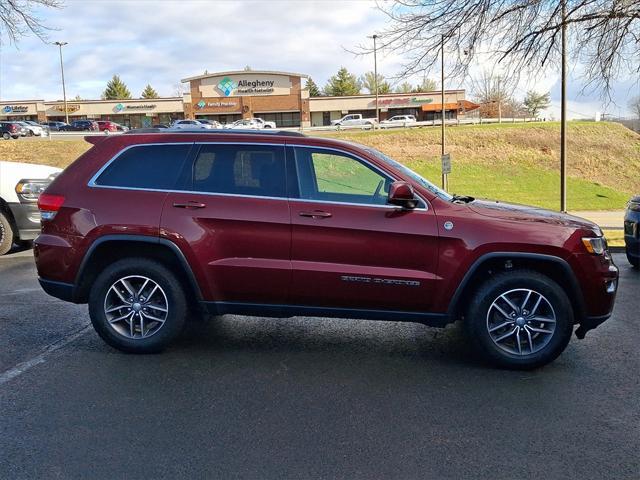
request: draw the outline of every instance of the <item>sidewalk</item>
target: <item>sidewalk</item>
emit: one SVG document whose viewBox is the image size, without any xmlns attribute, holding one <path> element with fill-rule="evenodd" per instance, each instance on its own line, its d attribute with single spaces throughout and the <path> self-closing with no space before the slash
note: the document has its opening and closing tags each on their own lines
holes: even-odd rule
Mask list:
<svg viewBox="0 0 640 480">
<path fill-rule="evenodd" d="M 609 230 L 623 230 L 624 226 L 624 218 L 625 210 L 617 210 L 615 211 L 570 211 L 569 214 L 584 218 L 598 224 L 601 228 Z"/>
</svg>

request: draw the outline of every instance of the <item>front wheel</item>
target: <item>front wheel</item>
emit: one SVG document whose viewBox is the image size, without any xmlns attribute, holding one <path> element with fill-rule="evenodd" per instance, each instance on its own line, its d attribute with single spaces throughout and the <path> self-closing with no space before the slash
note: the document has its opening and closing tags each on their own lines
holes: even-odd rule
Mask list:
<svg viewBox="0 0 640 480">
<path fill-rule="evenodd" d="M 3 139 L 5 140 L 9 140 L 11 139 L 11 135 L 7 132 L 4 132 L 2 135 Z"/>
<path fill-rule="evenodd" d="M 636 256 L 631 256 L 628 251 L 627 251 L 626 255 L 629 262 L 635 269 L 639 269 L 640 267 L 640 257 Z"/>
<path fill-rule="evenodd" d="M 2 210 L 0 210 L 0 256 L 5 254 L 9 252 L 12 247 L 14 239 L 14 233 L 9 220 Z"/>
<path fill-rule="evenodd" d="M 486 359 L 500 367 L 515 369 L 533 369 L 551 362 L 564 351 L 572 335 L 574 319 L 571 303 L 563 289 L 552 279 L 536 272 L 524 270 L 515 270 L 498 274 L 488 279 L 474 294 L 465 314 L 465 331 L 478 352 Z"/>
<path fill-rule="evenodd" d="M 108 345 L 123 351 L 133 353 L 156 353 L 167 347 L 182 331 L 188 311 L 185 293 L 177 277 L 160 263 L 151 260 L 138 258 L 127 258 L 112 264 L 101 273 L 93 284 L 89 301 L 89 311 L 92 323 L 97 332 Z"/>
</svg>

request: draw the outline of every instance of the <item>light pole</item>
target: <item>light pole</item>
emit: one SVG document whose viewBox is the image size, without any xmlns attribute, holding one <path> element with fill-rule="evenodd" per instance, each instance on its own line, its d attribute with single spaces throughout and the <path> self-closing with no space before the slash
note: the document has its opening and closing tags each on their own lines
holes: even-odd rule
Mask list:
<svg viewBox="0 0 640 480">
<path fill-rule="evenodd" d="M 446 147 L 445 140 L 445 98 L 445 68 L 444 49 L 445 37 L 444 33 L 441 37 L 441 105 L 442 109 L 441 114 L 442 115 L 441 122 L 441 158 L 444 158 L 445 154 Z M 447 175 L 443 169 L 442 176 L 442 188 L 446 191 L 448 186 L 447 183 Z"/>
<path fill-rule="evenodd" d="M 377 70 L 377 45 L 376 41 L 379 35 L 375 34 L 368 38 L 372 38 L 374 47 L 373 46 L 374 60 L 374 78 L 375 98 L 376 118 L 376 122 L 379 123 L 379 107 L 378 98 L 379 94 Z"/>
<path fill-rule="evenodd" d="M 62 47 L 68 44 L 68 42 L 61 42 L 60 41 L 53 43 L 59 47 L 60 61 L 63 92 L 63 96 L 64 108 L 66 123 L 69 124 L 69 119 L 67 105 L 66 94 L 66 90 L 64 74 L 63 60 L 62 51 Z"/>
<path fill-rule="evenodd" d="M 563 213 L 567 211 L 566 185 L 566 166 L 567 144 L 566 132 L 567 130 L 567 117 L 566 80 L 567 67 L 566 56 L 567 45 L 566 22 L 566 0 L 562 0 L 561 6 L 562 10 L 561 43 L 561 137 L 560 166 L 561 182 L 560 209 Z"/>
</svg>

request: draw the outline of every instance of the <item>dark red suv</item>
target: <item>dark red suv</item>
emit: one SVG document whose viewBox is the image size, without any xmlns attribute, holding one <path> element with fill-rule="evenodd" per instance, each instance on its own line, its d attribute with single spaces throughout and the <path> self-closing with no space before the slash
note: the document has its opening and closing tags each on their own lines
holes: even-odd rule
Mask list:
<svg viewBox="0 0 640 480">
<path fill-rule="evenodd" d="M 314 138 L 291 132 L 168 131 L 153 130 L 112 137 L 86 137 L 94 146 L 60 174 L 40 198 L 42 233 L 35 242 L 35 254 L 41 286 L 52 296 L 78 303 L 88 303 L 93 326 L 111 346 L 130 352 L 155 352 L 167 346 L 180 332 L 186 320 L 207 313 L 288 317 L 298 315 L 407 321 L 442 327 L 461 318 L 472 343 L 485 357 L 502 366 L 530 369 L 553 360 L 564 350 L 577 323 L 578 338 L 611 316 L 619 276 L 599 226 L 579 218 L 535 208 L 449 195 L 404 166 L 369 147 L 326 138 Z"/>
</svg>

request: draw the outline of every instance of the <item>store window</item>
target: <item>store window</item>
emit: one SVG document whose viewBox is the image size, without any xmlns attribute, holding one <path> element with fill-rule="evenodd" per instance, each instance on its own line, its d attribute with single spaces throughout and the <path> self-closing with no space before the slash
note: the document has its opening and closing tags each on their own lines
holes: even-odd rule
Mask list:
<svg viewBox="0 0 640 480">
<path fill-rule="evenodd" d="M 277 127 L 300 127 L 301 121 L 300 112 L 278 112 L 276 113 L 257 113 L 253 116 L 261 118 L 266 121 L 271 121 L 275 122 Z"/>
</svg>

